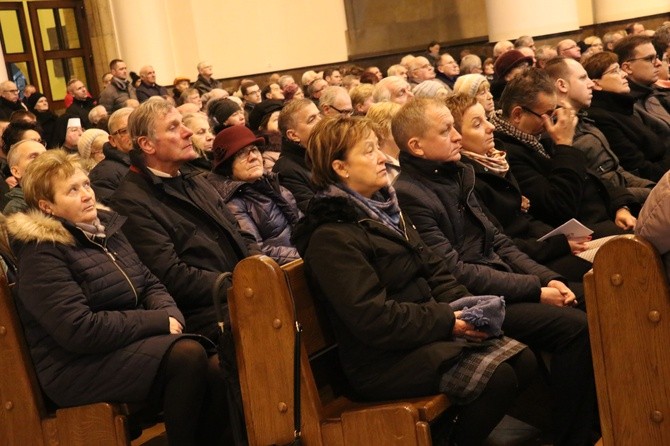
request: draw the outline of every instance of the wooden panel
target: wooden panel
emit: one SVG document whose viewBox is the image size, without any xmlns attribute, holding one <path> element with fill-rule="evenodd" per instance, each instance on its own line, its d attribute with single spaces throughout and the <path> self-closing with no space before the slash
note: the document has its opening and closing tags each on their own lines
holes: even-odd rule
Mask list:
<svg viewBox="0 0 670 446">
<path fill-rule="evenodd" d="M 670 338 L 670 295 L 664 270 L 657 252 L 649 243 L 638 237 L 619 237 L 601 247 L 594 261 L 593 274 L 586 277 L 586 298 L 603 435 L 603 445 L 670 444 L 670 424 L 667 420 L 670 410 L 670 357 L 667 352 L 667 345 Z"/>
<path fill-rule="evenodd" d="M 426 46 L 430 41 L 449 42 L 460 41 L 484 36 L 488 34 L 484 0 L 470 0 L 466 2 L 454 0 L 410 0 L 393 3 L 392 8 L 388 2 L 383 0 L 345 0 L 348 28 L 348 51 L 350 57 L 400 51 Z"/>
</svg>

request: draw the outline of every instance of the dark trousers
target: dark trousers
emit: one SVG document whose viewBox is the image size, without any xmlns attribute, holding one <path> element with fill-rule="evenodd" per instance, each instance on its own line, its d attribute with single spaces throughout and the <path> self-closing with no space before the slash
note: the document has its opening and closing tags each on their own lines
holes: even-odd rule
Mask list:
<svg viewBox="0 0 670 446">
<path fill-rule="evenodd" d="M 534 349 L 552 353 L 550 368 L 550 382 L 552 397 L 552 417 L 554 440 L 554 446 L 565 445 L 578 446 L 590 444 L 592 430 L 596 425 L 596 395 L 586 314 L 574 308 L 560 308 L 538 303 L 515 303 L 507 306 L 503 327 L 505 334 L 526 344 Z"/>
</svg>

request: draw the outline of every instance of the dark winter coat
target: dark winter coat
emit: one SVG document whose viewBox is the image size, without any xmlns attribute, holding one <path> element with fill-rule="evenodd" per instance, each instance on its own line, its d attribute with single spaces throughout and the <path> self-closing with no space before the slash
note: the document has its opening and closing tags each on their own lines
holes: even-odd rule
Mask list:
<svg viewBox="0 0 670 446">
<path fill-rule="evenodd" d="M 294 196 L 299 209 L 304 213 L 306 210 L 309 202 L 313 196 L 315 191 L 310 181 L 311 173 L 307 167 L 305 158 L 306 152 L 304 147 L 284 137 L 282 144 L 281 154 L 272 168 L 272 172 L 278 174 L 280 184 L 288 189 Z"/>
<path fill-rule="evenodd" d="M 477 202 L 474 192 L 475 176 L 471 167 L 460 163 L 442 163 L 416 158 L 402 151 L 400 155 L 401 171 L 394 184 L 401 207 L 412 220 L 425 243 L 444 259 L 449 271 L 474 294 L 491 294 L 504 296 L 508 303 L 521 302 L 539 302 L 542 287 L 552 280 L 561 280 L 560 275 L 535 262 L 517 248 L 509 238 L 500 232 L 488 219 Z"/>
<path fill-rule="evenodd" d="M 551 158 L 545 158 L 515 138 L 496 131 L 496 147 L 507 152 L 507 159 L 523 194 L 531 200 L 530 212 L 537 218 L 553 226 L 559 226 L 573 217 L 594 231 L 594 238 L 610 235 L 620 234 L 625 232 L 614 224 L 614 220 L 617 210 L 627 205 L 635 213 L 640 207 L 635 198 L 624 189 L 603 182 L 597 174 L 589 170 L 583 153 L 577 149 L 564 145 L 554 146 L 552 142 L 543 139 L 542 143 Z"/>
<path fill-rule="evenodd" d="M 36 115 L 37 121 L 40 126 L 42 130 L 41 135 L 43 140 L 46 141 L 47 147 L 51 148 L 56 146 L 54 142 L 54 137 L 56 129 L 57 120 L 58 116 L 49 110 L 45 111 L 41 111 L 33 110 L 32 112 Z"/>
<path fill-rule="evenodd" d="M 510 237 L 519 248 L 535 260 L 541 263 L 566 255 L 571 255 L 570 246 L 565 235 L 557 235 L 540 242 L 536 240 L 555 228 L 535 218 L 529 213 L 521 211 L 521 205 L 522 195 L 517 182 L 510 170 L 503 176 L 490 171 L 482 165 L 463 155 L 462 163 L 472 165 L 475 175 L 475 190 L 478 201 L 489 220 L 493 223 L 505 234 Z"/>
<path fill-rule="evenodd" d="M 115 192 L 124 176 L 128 173 L 130 165 L 130 159 L 129 155 L 111 146 L 108 142 L 103 147 L 103 151 L 105 158 L 92 169 L 89 174 L 89 178 L 97 200 L 103 204 L 108 205 L 112 195 Z"/>
<path fill-rule="evenodd" d="M 199 172 L 182 169 L 182 175 L 172 179 L 161 178 L 151 173 L 144 164 L 143 154 L 131 150 L 131 170 L 124 178 L 111 199 L 111 207 L 128 218 L 123 230 L 142 260 L 165 285 L 186 318 L 185 331 L 212 337 L 217 333 L 216 318 L 212 302 L 212 289 L 215 281 L 220 273 L 233 270 L 237 262 L 248 255 L 245 239 L 240 235 L 236 221 L 215 189 Z M 257 251 L 253 239 L 249 236 L 249 243 Z"/>
<path fill-rule="evenodd" d="M 97 105 L 93 98 L 88 97 L 83 100 L 78 99 L 74 98 L 72 104 L 66 109 L 65 114 L 69 117 L 75 117 L 80 118 L 83 129 L 87 129 L 93 127 L 88 118 L 89 112 Z"/>
<path fill-rule="evenodd" d="M 113 77 L 110 83 L 103 90 L 100 95 L 98 102 L 99 104 L 104 106 L 109 114 L 111 114 L 115 111 L 126 106 L 127 100 L 132 99 L 137 100 L 135 88 L 130 81 L 121 79 L 117 77 Z"/>
<path fill-rule="evenodd" d="M 167 97 L 168 95 L 167 89 L 164 87 L 156 84 L 150 85 L 142 81 L 136 89 L 136 95 L 139 102 L 142 103 L 149 99 L 150 97 L 154 96 Z"/>
<path fill-rule="evenodd" d="M 639 203 L 643 204 L 655 182 L 636 176 L 621 167 L 618 158 L 611 149 L 608 141 L 604 134 L 594 125 L 592 119 L 581 117 L 575 130 L 573 146 L 584 153 L 588 163 L 588 168 L 599 174 L 604 181 L 608 181 L 616 186 L 625 188 L 636 198 Z"/>
<path fill-rule="evenodd" d="M 12 113 L 16 111 L 23 111 L 27 110 L 23 104 L 20 100 L 13 102 L 9 101 L 3 97 L 0 97 L 0 119 L 3 120 L 9 121 Z"/>
<path fill-rule="evenodd" d="M 339 351 L 344 370 L 354 388 L 368 399 L 389 399 L 425 395 L 437 392 L 440 375 L 455 364 L 465 343 L 453 342 L 451 335 L 455 321 L 454 314 L 448 302 L 470 294 L 447 270 L 444 262 L 425 246 L 411 223 L 401 220 L 404 236 L 363 214 L 347 197 L 315 198 L 310 205 L 305 218 L 296 229 L 294 241 L 305 262 L 305 269 L 312 292 L 325 301 L 339 345 Z"/>
<path fill-rule="evenodd" d="M 120 230 L 124 218 L 114 213 L 98 211 L 105 228 L 106 240 L 92 241 L 73 224 L 47 216 L 36 210 L 25 214 L 15 214 L 7 219 L 8 229 L 18 261 L 18 279 L 14 290 L 27 341 L 41 386 L 50 399 L 60 406 L 72 406 L 104 401 L 117 402 L 136 402 L 146 399 L 163 356 L 179 336 L 169 334 L 169 316 L 184 324 L 184 318 L 165 288 L 141 262 Z"/>
<path fill-rule="evenodd" d="M 603 91 L 594 91 L 591 106 L 587 111 L 589 118 L 593 119 L 596 125 L 606 137 L 612 150 L 619 159 L 621 166 L 632 174 L 657 182 L 670 167 L 670 143 L 647 127 L 638 116 L 634 114 L 635 98 L 629 95 Z"/>
<path fill-rule="evenodd" d="M 252 183 L 234 180 L 216 173 L 209 173 L 208 179 L 223 198 L 228 208 L 236 218 L 242 230 L 253 235 L 262 252 L 272 258 L 280 264 L 286 264 L 301 257 L 290 241 L 292 228 L 298 221 L 301 215 L 293 196 L 287 189 L 279 185 L 276 174 L 266 173 L 259 179 Z"/>
</svg>

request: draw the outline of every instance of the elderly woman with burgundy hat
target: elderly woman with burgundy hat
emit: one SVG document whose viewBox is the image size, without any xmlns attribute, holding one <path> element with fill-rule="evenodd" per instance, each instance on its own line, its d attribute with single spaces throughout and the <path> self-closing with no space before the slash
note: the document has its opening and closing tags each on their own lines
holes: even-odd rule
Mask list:
<svg viewBox="0 0 670 446">
<path fill-rule="evenodd" d="M 214 140 L 213 147 L 214 158 L 212 172 L 208 177 L 236 218 L 242 230 L 253 234 L 263 253 L 272 258 L 280 264 L 284 264 L 299 258 L 297 251 L 290 241 L 292 228 L 301 216 L 294 198 L 290 192 L 279 184 L 276 174 L 264 171 L 262 154 L 258 146 L 264 143 L 264 138 L 255 136 L 246 126 L 231 126 L 219 132 Z"/>
<path fill-rule="evenodd" d="M 494 65 L 495 79 L 491 86 L 491 92 L 496 103 L 500 98 L 504 89 L 508 82 L 533 65 L 533 58 L 529 56 L 525 56 L 521 51 L 515 50 L 511 50 L 504 53 L 496 59 Z"/>
</svg>

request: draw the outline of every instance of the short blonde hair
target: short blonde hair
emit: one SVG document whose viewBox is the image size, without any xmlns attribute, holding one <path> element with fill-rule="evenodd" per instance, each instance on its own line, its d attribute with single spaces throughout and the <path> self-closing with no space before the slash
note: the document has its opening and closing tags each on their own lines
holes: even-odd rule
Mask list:
<svg viewBox="0 0 670 446">
<path fill-rule="evenodd" d="M 430 122 L 426 119 L 426 112 L 432 107 L 440 108 L 446 106 L 444 101 L 432 98 L 415 98 L 415 99 L 403 105 L 392 120 L 392 133 L 397 146 L 404 151 L 408 151 L 407 143 L 413 137 L 421 136 L 425 135 L 434 123 Z"/>
<path fill-rule="evenodd" d="M 392 119 L 402 107 L 401 105 L 393 102 L 379 102 L 371 105 L 367 112 L 366 117 L 375 123 L 380 140 L 387 140 L 392 138 L 391 125 Z"/>
<path fill-rule="evenodd" d="M 27 167 L 21 180 L 21 184 L 27 204 L 33 208 L 39 208 L 39 200 L 46 200 L 53 203 L 55 194 L 54 186 L 57 181 L 63 180 L 71 177 L 78 170 L 86 172 L 81 163 L 81 158 L 75 154 L 69 154 L 65 151 L 61 149 L 52 149 L 42 154 L 33 160 Z"/>
<path fill-rule="evenodd" d="M 352 89 L 349 94 L 352 102 L 352 106 L 355 110 L 357 105 L 363 105 L 368 98 L 372 97 L 374 89 L 374 86 L 371 84 L 360 84 Z"/>
<path fill-rule="evenodd" d="M 324 118 L 315 125 L 307 142 L 307 160 L 312 172 L 311 183 L 321 190 L 341 181 L 332 166 L 334 160 L 344 160 L 348 151 L 357 143 L 366 137 L 372 132 L 377 133 L 374 124 L 367 117 L 337 115 Z"/>
</svg>

